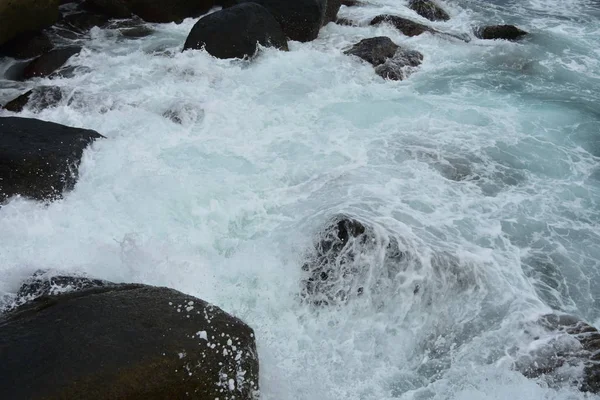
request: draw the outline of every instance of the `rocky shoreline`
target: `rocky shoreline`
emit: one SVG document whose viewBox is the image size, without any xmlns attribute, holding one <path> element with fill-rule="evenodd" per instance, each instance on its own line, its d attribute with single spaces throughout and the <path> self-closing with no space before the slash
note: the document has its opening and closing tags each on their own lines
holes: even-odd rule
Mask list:
<svg viewBox="0 0 600 400">
<path fill-rule="evenodd" d="M 42 270 L 22 285 L 14 304 L 0 313 L 0 392 L 14 399 L 104 398 L 143 399 L 183 398 L 259 399 L 259 361 L 253 329 L 244 322 L 213 305 L 171 289 L 137 284 L 119 284 L 86 277 L 54 275 Z M 325 24 L 360 25 L 353 21 L 336 17 L 341 7 L 361 7 L 361 2 L 328 0 L 204 0 L 200 1 L 178 0 L 166 3 L 155 0 L 18 1 L 0 0 L 0 19 L 12 22 L 0 28 L 0 56 L 14 59 L 16 64 L 5 73 L 4 79 L 26 82 L 78 73 L 69 67 L 69 60 L 84 49 L 71 41 L 83 38 L 94 27 L 118 31 L 124 38 L 133 39 L 154 34 L 148 23 L 178 22 L 214 11 L 198 20 L 182 45 L 182 51 L 205 51 L 219 59 L 252 59 L 263 46 L 289 52 L 289 41 L 309 42 L 315 39 Z M 108 140 L 99 132 L 14 115 L 26 109 L 38 111 L 55 106 L 66 98 L 59 87 L 38 85 L 0 107 L 0 208 L 16 195 L 43 202 L 56 201 L 75 187 L 83 152 L 95 142 Z M 368 246 L 381 246 L 388 264 L 398 268 L 412 255 L 397 240 L 377 241 L 372 227 L 351 216 L 340 215 L 325 223 L 302 267 L 300 301 L 316 309 L 342 306 L 365 293 L 365 277 L 354 261 Z M 585 365 L 582 380 L 574 383 L 584 392 L 600 393 L 600 334 L 597 329 L 573 316 L 552 314 L 532 323 L 533 331 L 573 339 L 573 346 L 548 355 L 534 354 L 522 357 L 513 367 L 527 377 L 554 376 L 563 366 L 578 363 Z M 365 38 L 344 50 L 344 54 L 371 65 L 375 74 L 388 81 L 407 80 L 428 56 L 417 49 L 401 46 L 384 36 Z M 381 14 L 369 21 L 369 25 L 388 24 L 406 36 L 435 35 L 450 40 L 520 40 L 530 34 L 513 25 L 480 26 L 459 36 L 398 15 Z M 431 0 L 410 0 L 407 7 L 429 21 L 447 21 L 453 17 L 442 4 Z M 48 368 L 49 358 L 61 368 Z M 422 290 L 418 285 L 411 288 L 415 296 Z M 176 123 L 177 115 L 164 114 Z"/>
</svg>

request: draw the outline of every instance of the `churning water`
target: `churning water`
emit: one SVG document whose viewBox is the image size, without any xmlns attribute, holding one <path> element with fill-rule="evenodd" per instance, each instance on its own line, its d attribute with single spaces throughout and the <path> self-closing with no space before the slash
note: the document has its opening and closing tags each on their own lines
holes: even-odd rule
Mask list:
<svg viewBox="0 0 600 400">
<path fill-rule="evenodd" d="M 600 326 L 600 3 L 596 0 L 453 1 L 445 4 L 453 19 L 432 25 L 445 32 L 468 33 L 479 24 L 513 23 L 533 34 L 520 43 L 474 40 L 468 43 L 440 36 L 405 37 L 389 26 L 369 27 L 366 23 L 377 14 L 392 13 L 420 19 L 399 0 L 370 0 L 365 7 L 342 8 L 339 15 L 364 23 L 358 27 L 327 25 L 313 43 L 291 42 L 290 53 L 265 48 L 253 61 L 217 60 L 202 51 L 179 52 L 195 20 L 153 26 L 155 34 L 139 40 L 125 40 L 109 30 L 93 29 L 82 53 L 70 60 L 77 68 L 76 76 L 51 80 L 69 95 L 58 107 L 37 112 L 27 108 L 22 115 L 96 130 L 108 137 L 86 150 L 76 189 L 50 206 L 17 198 L 0 209 L 0 294 L 9 300 L 24 278 L 40 268 L 66 273 L 83 273 L 107 280 L 169 286 L 212 302 L 246 321 L 256 331 L 261 365 L 261 387 L 263 400 L 504 399 L 585 399 L 569 380 L 557 383 L 526 378 L 513 368 L 516 359 L 533 345 L 523 326 L 552 310 L 563 310 Z M 391 272 L 382 262 L 382 245 L 360 255 L 367 267 L 364 295 L 342 304 L 317 310 L 299 300 L 304 261 L 319 230 L 336 214 L 351 215 L 374 227 L 382 244 L 394 237 L 412 258 Z M 404 82 L 383 81 L 371 68 L 341 51 L 361 39 L 380 35 L 424 54 L 424 64 Z M 30 84 L 49 84 L 49 79 L 2 89 L 2 102 L 22 92 Z M 179 113 L 180 125 L 164 116 L 169 110 Z"/>
</svg>

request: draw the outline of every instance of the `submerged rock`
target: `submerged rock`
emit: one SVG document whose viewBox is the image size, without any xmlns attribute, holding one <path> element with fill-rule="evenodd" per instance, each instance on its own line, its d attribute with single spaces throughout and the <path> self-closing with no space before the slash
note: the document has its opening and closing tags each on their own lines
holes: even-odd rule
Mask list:
<svg viewBox="0 0 600 400">
<path fill-rule="evenodd" d="M 144 26 L 137 26 L 139 27 L 123 28 L 119 30 L 119 31 L 122 36 L 131 39 L 136 39 L 146 37 L 152 35 L 154 32 L 154 30 L 148 27 Z"/>
<path fill-rule="evenodd" d="M 301 298 L 311 304 L 318 306 L 334 305 L 344 303 L 353 297 L 360 296 L 365 292 L 366 277 L 372 267 L 370 260 L 363 260 L 363 255 L 376 253 L 378 248 L 383 248 L 387 260 L 401 261 L 405 256 L 394 239 L 383 240 L 377 236 L 374 230 L 356 219 L 341 215 L 332 219 L 325 229 L 319 233 L 312 253 L 302 267 L 305 275 L 301 282 Z"/>
<path fill-rule="evenodd" d="M 167 1 L 159 0 L 87 0 L 84 6 L 88 9 L 115 18 L 126 18 L 134 14 L 146 21 L 151 22 L 176 22 L 188 18 L 197 17 L 208 12 L 214 5 L 214 0 L 171 0 Z"/>
<path fill-rule="evenodd" d="M 36 33 L 22 34 L 6 43 L 0 47 L 0 55 L 11 57 L 18 59 L 27 59 L 35 57 L 52 50 L 53 44 L 47 35 L 43 33 L 38 32 Z"/>
<path fill-rule="evenodd" d="M 447 12 L 432 0 L 410 0 L 409 7 L 421 16 L 432 21 L 446 21 L 450 19 L 450 17 Z"/>
<path fill-rule="evenodd" d="M 375 68 L 375 72 L 384 79 L 393 80 L 404 80 L 407 76 L 407 70 L 405 73 L 405 67 L 418 67 L 422 62 L 423 56 L 420 52 L 413 50 L 399 49 L 394 56 Z"/>
<path fill-rule="evenodd" d="M 0 3 L 0 46 L 16 38 L 22 34 L 28 34 L 38 32 L 56 22 L 59 17 L 59 0 L 2 0 Z"/>
<path fill-rule="evenodd" d="M 296 41 L 305 42 L 311 41 L 317 38 L 320 29 L 325 19 L 325 14 L 327 10 L 327 0 L 296 0 L 292 1 L 286 0 L 239 0 L 240 3 L 251 2 L 260 4 L 268 10 L 275 18 L 280 23 L 284 33 L 289 38 Z"/>
<path fill-rule="evenodd" d="M 274 17 L 262 6 L 252 3 L 244 3 L 208 15 L 200 19 L 194 26 L 187 39 L 183 50 L 205 48 L 207 52 L 219 59 L 252 57 L 257 49 L 257 43 L 266 46 L 272 46 L 284 50 L 288 49 L 286 37 Z"/>
<path fill-rule="evenodd" d="M 377 74 L 385 79 L 394 80 L 401 80 L 405 78 L 405 72 L 402 70 L 406 67 L 415 67 L 421 64 L 423 59 L 423 55 L 417 51 L 413 50 L 402 49 L 387 37 L 373 37 L 375 38 L 364 39 L 345 52 L 345 54 L 357 56 L 373 65 Z"/>
<path fill-rule="evenodd" d="M 582 374 L 577 381 L 572 382 L 583 392 L 600 393 L 600 332 L 594 327 L 576 317 L 565 314 L 550 314 L 542 317 L 537 323 L 546 332 L 533 338 L 540 341 L 539 345 L 529 347 L 536 348 L 535 353 L 522 358 L 518 360 L 516 366 L 526 377 L 535 378 L 543 376 L 549 379 L 551 384 L 564 383 L 566 377 L 561 375 L 561 369 L 583 365 Z"/>
<path fill-rule="evenodd" d="M 476 36 L 482 39 L 502 39 L 514 41 L 519 39 L 529 33 L 516 27 L 512 25 L 498 25 L 496 26 L 488 26 L 480 28 L 475 31 Z"/>
<path fill-rule="evenodd" d="M 26 105 L 27 105 L 35 111 L 39 111 L 54 106 L 62 100 L 62 92 L 60 88 L 55 86 L 42 86 L 31 90 L 7 103 L 4 107 L 6 110 L 14 112 L 21 112 Z"/>
<path fill-rule="evenodd" d="M 45 77 L 50 75 L 59 69 L 73 56 L 81 52 L 81 47 L 67 47 L 53 50 L 31 61 L 25 68 L 20 80 L 24 80 L 36 77 Z"/>
<path fill-rule="evenodd" d="M 346 26 L 358 26 L 360 25 L 356 22 L 346 18 L 337 18 L 335 22 L 336 24 Z"/>
<path fill-rule="evenodd" d="M 80 161 L 85 148 L 96 139 L 104 137 L 95 131 L 71 127 L 35 119 L 12 117 L 1 117 L 0 122 L 0 202 L 15 195 L 19 195 L 39 200 L 52 200 L 61 196 L 64 191 L 72 189 L 76 183 Z"/>
<path fill-rule="evenodd" d="M 27 291 L 44 295 L 4 315 L 0 322 L 0 390 L 7 399 L 169 399 L 225 399 L 253 400 L 258 389 L 259 366 L 253 329 L 243 322 L 220 309 L 199 299 L 171 289 L 132 284 L 112 284 L 108 282 L 66 277 L 60 277 L 61 281 L 78 286 L 78 291 L 55 296 L 44 287 L 28 284 Z"/>
</svg>

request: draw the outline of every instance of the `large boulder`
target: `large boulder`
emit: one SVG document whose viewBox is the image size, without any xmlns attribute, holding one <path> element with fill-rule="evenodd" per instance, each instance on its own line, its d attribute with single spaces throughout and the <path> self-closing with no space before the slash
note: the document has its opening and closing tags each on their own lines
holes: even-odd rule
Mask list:
<svg viewBox="0 0 600 400">
<path fill-rule="evenodd" d="M 384 15 L 380 15 L 371 20 L 370 25 L 378 25 L 382 23 L 386 23 L 393 26 L 405 35 L 411 37 L 420 35 L 427 32 L 430 33 L 436 33 L 437 31 L 427 26 L 402 17 L 391 15 L 386 14 Z"/>
<path fill-rule="evenodd" d="M 27 106 L 28 106 L 35 111 L 40 111 L 54 106 L 62 100 L 62 92 L 60 88 L 55 86 L 42 86 L 30 90 L 5 104 L 4 108 L 9 111 L 16 112 L 20 112 Z"/>
<path fill-rule="evenodd" d="M 517 40 L 529 33 L 520 29 L 513 25 L 497 25 L 495 26 L 489 26 L 483 27 L 476 29 L 475 34 L 478 38 L 490 40 L 497 39 L 511 40 L 512 41 Z"/>
<path fill-rule="evenodd" d="M 450 17 L 447 12 L 432 0 L 410 0 L 409 7 L 421 16 L 432 21 L 446 21 L 450 19 Z"/>
<path fill-rule="evenodd" d="M 95 131 L 71 127 L 35 119 L 12 117 L 1 117 L 0 122 L 0 202 L 14 195 L 20 195 L 30 198 L 41 200 L 50 200 L 60 197 L 63 192 L 73 188 L 77 179 L 78 169 L 84 149 L 96 139 L 104 137 Z"/>
<path fill-rule="evenodd" d="M 77 54 L 81 51 L 80 47 L 75 46 L 69 47 L 55 49 L 35 59 L 28 64 L 23 71 L 21 78 L 21 80 L 30 79 L 36 77 L 47 77 L 58 70 L 73 56 Z"/>
<path fill-rule="evenodd" d="M 22 34 L 28 33 L 37 32 L 51 25 L 59 19 L 59 0 L 0 0 L 0 46 Z"/>
<path fill-rule="evenodd" d="M 345 54 L 357 56 L 373 65 L 377 74 L 385 79 L 394 80 L 403 80 L 406 76 L 405 71 L 405 67 L 416 67 L 421 64 L 423 58 L 422 54 L 414 50 L 410 50 L 401 48 L 397 45 L 388 37 L 375 37 L 362 40 L 345 52 Z"/>
<path fill-rule="evenodd" d="M 1 46 L 0 47 L 0 55 L 11 57 L 18 59 L 27 59 L 35 57 L 52 50 L 53 46 L 52 42 L 46 34 L 39 32 L 34 33 L 27 33 L 20 35 Z"/>
<path fill-rule="evenodd" d="M 337 19 L 337 15 L 340 8 L 342 4 L 342 0 L 327 0 L 327 6 L 325 14 L 324 22 L 323 23 L 324 25 L 330 22 L 335 22 Z"/>
<path fill-rule="evenodd" d="M 56 295 L 48 293 L 7 313 L 0 320 L 0 391 L 6 399 L 54 400 L 63 399 L 133 400 L 191 399 L 254 400 L 257 394 L 259 366 L 253 329 L 243 322 L 217 307 L 199 299 L 171 289 L 133 284 L 113 284 L 105 282 L 82 281 L 77 279 L 73 281 L 79 291 Z M 47 292 L 44 288 L 36 287 L 24 290 L 37 294 Z"/>
<path fill-rule="evenodd" d="M 125 18 L 133 14 L 137 15 L 144 20 L 150 22 L 173 22 L 180 21 L 186 18 L 197 17 L 209 11 L 214 5 L 214 0 L 171 0 L 167 1 L 159 0 L 87 0 L 85 4 L 86 8 L 116 18 Z"/>
<path fill-rule="evenodd" d="M 238 0 L 239 3 L 252 2 L 257 3 L 265 7 L 275 18 L 281 25 L 284 33 L 291 39 L 296 41 L 305 42 L 311 41 L 317 38 L 319 31 L 325 20 L 325 14 L 327 10 L 327 0 Z"/>
<path fill-rule="evenodd" d="M 207 52 L 219 59 L 252 57 L 257 49 L 257 43 L 266 46 L 272 46 L 284 50 L 288 49 L 287 40 L 279 24 L 275 19 L 263 6 L 253 3 L 244 3 L 212 13 L 202 18 L 195 24 L 186 41 L 183 50 L 205 48 Z"/>
</svg>

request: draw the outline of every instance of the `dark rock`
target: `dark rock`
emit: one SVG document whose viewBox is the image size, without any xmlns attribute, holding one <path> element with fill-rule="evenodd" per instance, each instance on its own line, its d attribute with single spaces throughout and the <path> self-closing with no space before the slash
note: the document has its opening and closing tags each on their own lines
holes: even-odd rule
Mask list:
<svg viewBox="0 0 600 400">
<path fill-rule="evenodd" d="M 499 39 L 512 40 L 512 41 L 520 39 L 523 36 L 527 35 L 528 33 L 512 25 L 500 25 L 496 26 L 489 26 L 477 29 L 474 34 L 481 39 Z"/>
<path fill-rule="evenodd" d="M 86 8 L 114 18 L 126 18 L 133 14 L 137 15 L 144 20 L 150 22 L 175 22 L 180 21 L 186 18 L 197 17 L 209 11 L 214 6 L 214 0 L 172 0 L 168 1 L 158 0 L 87 0 L 85 4 Z"/>
<path fill-rule="evenodd" d="M 384 63 L 376 67 L 375 70 L 376 74 L 377 74 L 385 79 L 392 80 L 402 80 L 406 78 L 407 74 L 405 71 L 405 67 L 418 67 L 422 62 L 423 56 L 420 52 L 413 50 L 399 49 L 392 58 L 389 59 Z"/>
<path fill-rule="evenodd" d="M 51 74 L 63 66 L 72 56 L 77 54 L 81 51 L 81 47 L 67 47 L 65 48 L 55 49 L 31 61 L 24 70 L 21 79 L 25 80 L 35 77 L 45 77 Z"/>
<path fill-rule="evenodd" d="M 423 59 L 423 55 L 417 51 L 402 49 L 387 37 L 373 37 L 375 38 L 364 39 L 345 52 L 345 54 L 354 55 L 372 64 L 375 68 L 375 72 L 385 79 L 394 80 L 401 80 L 405 78 L 404 67 L 415 67 L 421 64 Z"/>
<path fill-rule="evenodd" d="M 368 62 L 374 66 L 382 65 L 389 57 L 393 57 L 399 47 L 389 37 L 375 37 L 362 40 L 344 53 L 348 55 L 354 55 Z"/>
<path fill-rule="evenodd" d="M 48 271 L 38 270 L 29 278 L 23 283 L 16 295 L 16 297 L 10 305 L 0 312 L 9 312 L 22 305 L 44 296 L 50 296 L 97 287 L 115 284 L 107 281 L 79 276 L 51 275 Z"/>
<path fill-rule="evenodd" d="M 258 43 L 264 46 L 271 46 L 282 49 L 287 50 L 287 40 L 280 26 L 271 14 L 263 7 L 254 3 L 244 3 L 239 5 L 215 12 L 202 18 L 195 24 L 188 37 L 184 46 L 184 50 L 205 48 L 207 52 L 218 58 L 241 58 L 253 56 L 256 51 Z"/>
<path fill-rule="evenodd" d="M 241 3 L 240 0 L 215 0 L 215 6 L 221 6 L 222 8 L 226 8 L 234 6 Z"/>
<path fill-rule="evenodd" d="M 10 101 L 4 106 L 4 110 L 5 109 L 9 111 L 18 113 L 22 111 L 23 109 L 27 104 L 33 92 L 33 90 L 29 90 L 29 91 Z"/>
<path fill-rule="evenodd" d="M 31 90 L 11 101 L 5 105 L 5 109 L 14 112 L 21 112 L 26 105 L 27 105 L 35 111 L 40 111 L 54 106 L 62 100 L 62 92 L 59 87 L 51 86 L 43 86 Z"/>
<path fill-rule="evenodd" d="M 52 50 L 53 44 L 47 35 L 43 33 L 27 33 L 18 36 L 1 46 L 0 47 L 0 55 L 11 57 L 18 59 L 26 59 L 35 57 Z"/>
<path fill-rule="evenodd" d="M 345 18 L 337 18 L 337 20 L 335 22 L 336 24 L 346 26 L 358 26 L 360 25 L 356 22 Z"/>
<path fill-rule="evenodd" d="M 387 23 L 393 26 L 400 31 L 405 35 L 410 37 L 419 35 L 426 32 L 432 33 L 436 33 L 437 31 L 425 25 L 412 21 L 408 19 L 397 16 L 391 15 L 381 15 L 374 18 L 370 23 L 370 25 L 377 25 L 383 23 Z"/>
<path fill-rule="evenodd" d="M 437 4 L 431 0 L 410 0 L 409 4 L 409 8 L 410 8 L 423 17 L 432 21 L 446 21 L 450 19 L 450 16 Z"/>
<path fill-rule="evenodd" d="M 337 15 L 341 6 L 342 1 L 340 0 L 327 0 L 327 6 L 325 14 L 325 18 L 323 23 L 324 25 L 330 22 L 332 22 L 336 21 L 337 17 Z"/>
<path fill-rule="evenodd" d="M 127 1 L 125 0 L 87 0 L 82 3 L 82 8 L 88 11 L 95 13 L 99 13 L 109 17 L 116 18 L 128 18 L 132 16 L 132 11 Z"/>
<path fill-rule="evenodd" d="M 96 27 L 103 27 L 109 22 L 109 17 L 104 15 L 87 13 L 88 12 L 81 12 L 67 15 L 57 25 L 58 28 L 62 28 L 78 34 L 85 34 L 93 28 Z"/>
<path fill-rule="evenodd" d="M 252 2 L 257 3 L 265 7 L 275 18 L 280 23 L 284 33 L 289 38 L 296 41 L 305 42 L 311 41 L 317 38 L 320 28 L 325 20 L 326 4 L 326 0 L 296 0 L 292 1 L 288 0 L 240 0 L 240 2 Z"/>
<path fill-rule="evenodd" d="M 59 17 L 59 0 L 4 0 L 0 2 L 0 46 L 24 33 L 31 33 L 38 32 L 56 22 Z"/>
<path fill-rule="evenodd" d="M 41 297 L 6 314 L 0 322 L 0 390 L 7 399 L 149 399 L 226 399 L 253 400 L 257 391 L 259 366 L 253 330 L 242 321 L 199 299 L 171 289 L 139 285 L 116 285 L 103 282 L 99 285 L 92 281 L 90 286 L 100 286 L 60 295 Z M 75 278 L 77 282 L 85 286 L 89 283 Z"/>
<path fill-rule="evenodd" d="M 50 200 L 60 197 L 64 191 L 72 189 L 76 183 L 80 161 L 85 148 L 96 139 L 104 137 L 95 131 L 70 127 L 54 123 L 29 118 L 3 117 L 0 121 L 0 139 L 3 143 L 0 147 L 0 201 L 15 195 L 19 195 L 40 200 Z"/>
<path fill-rule="evenodd" d="M 366 277 L 372 266 L 365 263 L 361 255 L 375 252 L 379 246 L 385 246 L 386 259 L 398 261 L 404 259 L 405 255 L 399 248 L 396 239 L 380 240 L 372 229 L 359 221 L 342 215 L 334 218 L 323 231 L 319 233 L 313 252 L 302 267 L 305 274 L 301 282 L 301 296 L 303 300 L 317 306 L 335 305 L 347 302 L 350 298 L 360 296 L 364 293 Z"/>
<path fill-rule="evenodd" d="M 355 0 L 342 0 L 340 4 L 348 7 L 355 6 L 360 6 L 364 5 L 361 1 Z"/>
</svg>

